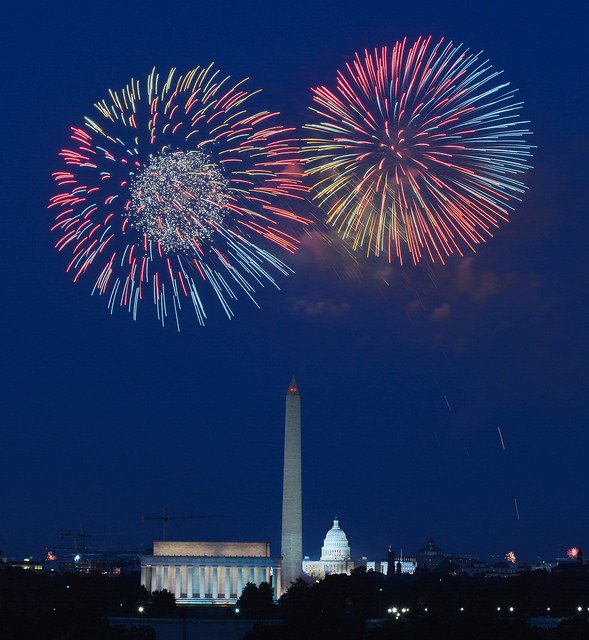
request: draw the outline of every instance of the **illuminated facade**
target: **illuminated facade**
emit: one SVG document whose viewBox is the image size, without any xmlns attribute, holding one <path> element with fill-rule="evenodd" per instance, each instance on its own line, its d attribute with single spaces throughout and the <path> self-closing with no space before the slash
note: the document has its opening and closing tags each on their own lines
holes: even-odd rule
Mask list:
<svg viewBox="0 0 589 640">
<path fill-rule="evenodd" d="M 415 573 L 417 566 L 416 557 L 394 557 L 394 570 L 392 569 L 392 573 L 412 574 Z M 367 571 L 376 571 L 388 576 L 390 564 L 389 561 L 369 561 L 363 558 L 363 564 L 365 564 Z"/>
<path fill-rule="evenodd" d="M 302 568 L 304 573 L 312 577 L 320 579 L 329 574 L 350 574 L 354 568 L 354 564 L 350 559 L 351 555 L 350 548 L 345 532 L 340 528 L 338 518 L 333 521 L 333 527 L 327 532 L 321 552 L 321 556 L 319 561 L 315 561 L 305 558 L 302 563 Z"/>
<path fill-rule="evenodd" d="M 259 586 L 263 581 L 268 583 L 274 588 L 274 596 L 278 599 L 281 595 L 281 559 L 270 557 L 270 547 L 268 543 L 230 542 L 154 542 L 153 556 L 141 556 L 141 583 L 149 592 L 166 590 L 175 595 L 177 604 L 234 604 L 240 596 L 245 585 L 249 582 Z"/>
</svg>

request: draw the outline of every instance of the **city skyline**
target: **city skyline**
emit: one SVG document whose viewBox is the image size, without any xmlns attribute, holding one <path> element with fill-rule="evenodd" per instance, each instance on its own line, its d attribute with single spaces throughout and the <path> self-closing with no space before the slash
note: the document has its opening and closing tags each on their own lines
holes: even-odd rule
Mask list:
<svg viewBox="0 0 589 640">
<path fill-rule="evenodd" d="M 185 535 L 185 531 L 195 532 L 195 527 L 189 522 L 195 519 L 199 527 L 210 518 L 214 521 L 218 518 L 232 517 L 225 514 L 217 515 L 198 514 L 194 510 L 183 516 L 175 516 L 164 506 L 161 515 L 143 516 L 139 520 L 144 524 L 149 520 L 153 520 L 156 527 L 162 526 L 162 535 L 157 534 L 158 529 L 151 527 L 153 535 L 149 536 L 144 526 L 141 534 L 142 542 L 132 541 L 134 536 L 127 537 L 125 542 L 119 542 L 117 547 L 137 552 L 143 552 L 151 546 L 151 540 L 185 540 L 194 539 L 198 534 Z M 89 533 L 82 523 L 79 528 L 66 532 L 61 531 L 53 540 L 61 540 L 54 544 L 46 544 L 40 556 L 38 549 L 26 554 L 38 560 L 45 560 L 44 553 L 58 554 L 58 559 L 76 552 L 91 553 L 94 549 L 115 550 L 117 546 L 108 534 L 97 534 Z M 387 550 L 393 548 L 398 556 L 414 556 L 426 541 L 436 537 L 434 532 L 424 534 L 423 540 L 392 540 L 384 547 L 379 549 L 361 544 L 351 545 L 351 550 L 356 546 L 362 550 L 360 554 L 352 551 L 351 560 L 359 560 L 373 557 L 378 560 L 386 560 Z M 289 442 L 296 442 L 301 436 L 300 412 L 301 396 L 294 374 L 286 390 L 286 424 L 285 437 L 289 434 L 288 427 L 294 418 L 297 431 L 289 435 Z M 498 548 L 495 553 L 485 554 L 474 548 L 461 548 L 445 549 L 445 553 L 471 556 L 483 559 L 504 561 L 506 553 Z M 551 556 L 531 556 L 532 549 L 518 549 L 518 557 L 524 565 L 533 564 L 535 560 L 551 561 L 566 558 L 566 552 L 569 547 L 563 547 Z M 316 549 L 310 548 L 312 543 L 307 543 L 303 548 L 303 554 L 305 558 L 313 555 Z M 292 466 L 292 456 L 288 455 L 285 442 L 284 457 L 284 473 L 289 462 Z M 307 527 L 314 531 L 321 531 L 321 522 L 310 522 Z M 214 542 L 214 537 L 223 537 L 223 533 L 213 533 L 207 538 Z M 283 529 L 285 502 L 292 489 L 283 496 Z M 272 545 L 276 551 L 284 545 L 284 539 L 281 545 L 276 542 Z M 222 532 L 223 525 L 216 524 L 213 530 Z M 304 449 L 302 449 L 302 457 L 297 464 L 304 466 Z M 503 448 L 505 444 L 500 429 L 498 434 Z M 62 545 L 71 540 L 72 547 L 68 552 L 68 547 Z M 306 540 L 304 519 L 302 529 L 303 534 L 302 539 Z M 284 476 L 283 483 L 291 472 L 289 466 L 289 472 Z M 573 543 L 582 545 L 583 541 L 577 540 Z M 296 407 L 292 406 L 293 398 L 297 403 Z M 372 531 L 382 535 L 382 531 Z M 314 495 L 311 489 L 308 496 Z M 336 521 L 341 519 L 335 514 Z M 303 505 L 305 500 L 303 491 Z M 351 523 L 352 530 L 355 523 Z"/>
<path fill-rule="evenodd" d="M 513 549 L 526 561 L 561 556 L 573 545 L 583 547 L 589 522 L 585 507 L 589 344 L 587 338 L 587 92 L 578 74 L 584 56 L 582 20 L 573 20 L 575 6 L 555 8 L 547 2 L 514 4 L 501 0 L 491 8 L 460 2 L 394 6 L 380 1 L 368 11 L 353 3 L 320 2 L 276 8 L 272 3 L 187 5 L 158 17 L 138 4 L 35 8 L 33 21 L 27 3 L 8 8 L 5 60 L 12 72 L 3 111 L 5 152 L 2 248 L 3 351 L 1 396 L 3 436 L 0 458 L 5 496 L 0 545 L 6 555 L 24 557 L 57 543 L 61 532 L 84 530 L 108 545 L 157 539 L 159 524 L 140 521 L 167 508 L 170 514 L 219 513 L 227 518 L 180 522 L 169 530 L 190 540 L 269 540 L 275 553 L 280 547 L 284 391 L 293 372 L 303 395 L 303 555 L 315 556 L 332 518 L 340 516 L 355 556 L 373 557 L 391 545 L 415 552 L 431 535 L 444 550 L 492 556 Z M 314 87 L 329 85 L 354 52 L 432 34 L 480 51 L 518 90 L 536 147 L 526 191 L 512 216 L 476 254 L 450 257 L 445 266 L 405 266 L 347 251 L 320 222 L 301 233 L 301 250 L 286 259 L 295 272 L 256 293 L 260 308 L 241 298 L 230 322 L 219 308 L 209 308 L 206 327 L 184 318 L 179 334 L 173 322 L 163 329 L 147 304 L 135 322 L 124 313 L 109 314 L 105 301 L 71 280 L 65 256 L 55 251 L 48 204 L 55 189 L 51 178 L 70 128 L 92 112 L 94 102 L 133 77 L 145 78 L 152 68 L 187 70 L 211 63 L 236 80 L 250 76 L 251 87 L 262 87 L 258 107 L 281 112 L 281 122 L 303 138 Z M 314 203 L 301 205 L 318 218 Z"/>
</svg>

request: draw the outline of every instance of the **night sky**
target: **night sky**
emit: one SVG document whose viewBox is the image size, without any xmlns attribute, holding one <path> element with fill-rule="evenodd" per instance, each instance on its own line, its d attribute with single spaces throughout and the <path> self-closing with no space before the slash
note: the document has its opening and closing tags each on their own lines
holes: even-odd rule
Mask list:
<svg viewBox="0 0 589 640">
<path fill-rule="evenodd" d="M 354 557 L 383 558 L 388 546 L 414 554 L 430 535 L 446 551 L 501 557 L 510 548 L 527 561 L 564 555 L 570 545 L 589 546 L 587 496 L 588 405 L 587 112 L 585 29 L 588 17 L 583 2 L 426 2 L 334 2 L 16 3 L 5 17 L 4 54 L 1 262 L 2 409 L 0 547 L 8 556 L 43 555 L 45 546 L 59 545 L 59 533 L 86 528 L 95 544 L 143 549 L 162 534 L 160 525 L 140 520 L 165 508 L 172 514 L 217 513 L 227 518 L 180 521 L 170 532 L 175 539 L 268 540 L 279 555 L 284 399 L 291 374 L 296 373 L 303 402 L 303 554 L 318 557 L 324 535 L 336 514 L 350 541 Z M 56 154 L 67 141 L 68 127 L 92 112 L 94 102 L 132 77 L 144 77 L 153 67 L 187 69 L 215 61 L 223 72 L 264 90 L 257 104 L 282 113 L 284 124 L 299 125 L 306 121 L 311 86 L 334 83 L 335 72 L 355 51 L 427 34 L 448 37 L 486 55 L 520 91 L 534 135 L 534 169 L 526 179 L 529 189 L 515 215 L 479 252 L 432 269 L 390 266 L 383 260 L 351 259 L 310 235 L 292 264 L 296 274 L 257 294 L 261 310 L 242 298 L 231 322 L 214 305 L 205 329 L 185 313 L 180 334 L 172 323 L 162 330 L 148 305 L 135 323 L 123 310 L 110 317 L 104 298 L 90 296 L 89 280 L 73 285 L 49 229 L 52 217 L 45 207 L 54 189 L 50 173 L 61 166 Z M 507 447 L 502 449 L 496 427 L 500 426 Z"/>
</svg>

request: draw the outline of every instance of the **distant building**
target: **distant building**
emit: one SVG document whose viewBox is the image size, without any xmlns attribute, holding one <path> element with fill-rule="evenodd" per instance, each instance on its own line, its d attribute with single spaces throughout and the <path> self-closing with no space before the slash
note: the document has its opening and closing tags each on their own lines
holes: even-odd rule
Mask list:
<svg viewBox="0 0 589 640">
<path fill-rule="evenodd" d="M 338 518 L 333 521 L 333 526 L 326 534 L 321 552 L 320 560 L 310 560 L 306 556 L 302 563 L 302 569 L 304 573 L 312 577 L 320 579 L 329 574 L 350 574 L 354 567 L 354 562 L 351 561 L 351 554 L 350 547 L 345 532 L 340 528 Z"/>
<path fill-rule="evenodd" d="M 429 538 L 421 549 L 416 553 L 417 568 L 432 571 L 439 570 L 439 571 L 456 575 L 463 573 L 474 575 L 485 572 L 489 567 L 476 556 L 464 554 L 452 554 L 444 553 L 441 548 L 436 545 L 433 538 Z"/>
<path fill-rule="evenodd" d="M 91 551 L 85 550 L 73 553 L 69 553 L 59 558 L 49 552 L 46 564 L 55 570 L 62 572 L 72 572 L 81 574 L 98 572 L 102 575 L 107 575 L 111 576 L 139 572 L 140 568 L 140 557 L 138 553 L 122 552 L 119 553 L 96 550 Z"/>
<path fill-rule="evenodd" d="M 516 575 L 519 571 L 517 567 L 513 564 L 503 561 L 495 563 L 491 567 L 491 572 L 487 575 L 494 576 L 509 576 Z"/>
<path fill-rule="evenodd" d="M 471 555 L 453 554 L 446 554 L 444 555 L 446 563 L 445 566 L 449 566 L 454 567 L 456 573 L 468 573 L 466 570 L 470 565 L 482 563 L 481 562 L 480 558 Z"/>
<path fill-rule="evenodd" d="M 417 567 L 432 570 L 438 567 L 446 558 L 441 548 L 435 545 L 433 538 L 429 538 L 424 546 L 416 554 Z"/>
<path fill-rule="evenodd" d="M 563 574 L 584 574 L 589 573 L 589 564 L 585 562 L 580 563 L 575 561 L 571 561 L 568 559 L 557 559 L 557 564 L 552 569 L 552 573 Z"/>
<path fill-rule="evenodd" d="M 149 592 L 166 590 L 175 595 L 177 604 L 234 604 L 240 596 L 245 585 L 249 582 L 258 586 L 263 582 L 269 583 L 274 589 L 275 598 L 281 597 L 281 559 L 270 557 L 270 543 L 256 542 L 154 542 L 153 555 L 141 556 L 141 583 Z"/>
<path fill-rule="evenodd" d="M 394 566 L 391 573 L 402 574 L 414 574 L 417 566 L 416 557 L 400 557 L 395 557 L 393 562 Z M 366 566 L 366 571 L 376 571 L 388 576 L 391 565 L 391 561 L 369 561 L 364 557 L 361 562 Z"/>
<path fill-rule="evenodd" d="M 485 575 L 491 572 L 492 570 L 488 563 L 478 559 L 470 562 L 462 569 L 464 573 L 470 576 Z"/>
<path fill-rule="evenodd" d="M 552 561 L 552 562 L 539 559 L 535 565 L 532 565 L 531 570 L 534 571 L 542 570 L 550 573 L 554 567 L 556 567 L 559 561 Z"/>
<path fill-rule="evenodd" d="M 36 573 L 40 573 L 47 570 L 47 565 L 42 562 L 34 561 L 33 558 L 26 558 L 21 561 L 17 560 L 13 560 L 6 558 L 2 558 L 0 561 L 0 569 L 7 568 L 19 568 L 24 570 L 31 571 Z"/>
</svg>

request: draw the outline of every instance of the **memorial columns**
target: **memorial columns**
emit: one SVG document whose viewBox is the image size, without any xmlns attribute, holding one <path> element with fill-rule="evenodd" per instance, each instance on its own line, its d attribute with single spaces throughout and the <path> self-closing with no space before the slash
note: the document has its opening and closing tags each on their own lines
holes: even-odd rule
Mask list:
<svg viewBox="0 0 589 640">
<path fill-rule="evenodd" d="M 190 599 L 193 598 L 193 574 L 194 570 L 193 566 L 186 566 L 186 597 Z"/>
<path fill-rule="evenodd" d="M 211 590 L 210 592 L 214 600 L 218 597 L 218 566 L 213 566 L 211 573 Z"/>
</svg>

